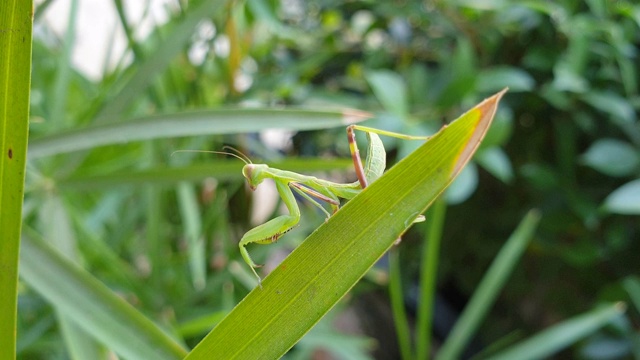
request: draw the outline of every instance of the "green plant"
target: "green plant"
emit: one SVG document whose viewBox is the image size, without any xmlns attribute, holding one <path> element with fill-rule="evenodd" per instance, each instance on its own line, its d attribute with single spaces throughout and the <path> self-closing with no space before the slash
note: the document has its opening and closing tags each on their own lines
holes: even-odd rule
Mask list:
<svg viewBox="0 0 640 360">
<path fill-rule="evenodd" d="M 322 172 L 322 176 L 351 182 L 348 146 L 343 139 L 344 123 L 362 119 L 344 108 L 363 109 L 376 115 L 366 126 L 409 134 L 429 135 L 487 95 L 509 85 L 510 89 L 477 155 L 427 215 L 427 221 L 404 234 L 402 243 L 389 258 L 390 267 L 376 266 L 338 307 L 355 306 L 363 295 L 385 299 L 387 282 L 404 357 L 434 355 L 432 341 L 446 341 L 447 354 L 458 354 L 474 339 L 482 356 L 496 355 L 532 344 L 541 356 L 563 351 L 562 356 L 596 359 L 607 348 L 622 356 L 640 356 L 637 346 L 637 213 L 638 141 L 637 41 L 639 36 L 638 5 L 631 1 L 484 2 L 386 3 L 306 1 L 297 8 L 266 0 L 227 2 L 196 0 L 171 6 L 168 19 L 143 38 L 124 1 L 113 1 L 131 56 L 123 56 L 97 80 L 87 77 L 71 62 L 78 1 L 72 1 L 68 31 L 59 37 L 45 28 L 34 40 L 29 153 L 23 217 L 25 232 L 23 253 L 25 269 L 19 295 L 17 356 L 62 356 L 97 359 L 109 350 L 127 353 L 138 336 L 157 341 L 166 357 L 181 357 L 233 308 L 254 284 L 248 272 L 240 265 L 235 240 L 256 223 L 252 201 L 275 216 L 277 207 L 249 194 L 242 183 L 240 163 L 192 154 L 169 155 L 179 149 L 218 150 L 229 144 L 271 165 L 302 173 Z M 287 354 L 287 358 L 304 358 L 319 348 L 345 358 L 368 358 L 377 352 L 366 335 L 339 337 L 325 319 Z M 85 322 L 73 328 L 92 303 L 129 309 L 130 335 L 103 340 L 109 326 Z M 324 222 L 323 215 L 303 206 L 305 221 L 276 246 L 251 249 L 257 261 L 270 265 Z M 432 330 L 434 293 L 451 302 L 470 300 L 456 327 L 458 343 Z M 70 285 L 80 278 L 90 283 L 75 301 L 56 305 L 51 296 L 36 293 L 59 280 Z M 290 132 L 291 144 L 279 149 L 265 145 L 258 133 L 285 126 Z M 407 156 L 419 145 L 385 139 L 389 163 Z M 35 21 L 41 25 L 52 1 L 45 1 L 35 9 Z M 485 271 L 490 263 L 510 266 L 498 276 Z M 620 300 L 631 304 L 629 314 L 621 315 Z M 517 242 L 519 250 L 509 256 L 500 255 Z M 558 342 L 541 345 L 550 333 Z M 417 305 L 412 290 L 415 285 L 421 297 Z M 539 225 L 535 226 L 537 215 L 523 215 L 538 208 Z M 520 220 L 523 225 L 503 244 Z M 507 349 L 520 341 L 524 346 Z"/>
<path fill-rule="evenodd" d="M 0 210 L 0 268 L 0 291 L 3 295 L 0 300 L 0 346 L 3 350 L 0 359 L 15 359 L 16 351 L 16 328 L 18 267 L 18 256 L 22 221 L 21 217 L 24 186 L 28 132 L 30 72 L 31 68 L 31 38 L 32 34 L 31 1 L 6 1 L 0 11 Z"/>
</svg>

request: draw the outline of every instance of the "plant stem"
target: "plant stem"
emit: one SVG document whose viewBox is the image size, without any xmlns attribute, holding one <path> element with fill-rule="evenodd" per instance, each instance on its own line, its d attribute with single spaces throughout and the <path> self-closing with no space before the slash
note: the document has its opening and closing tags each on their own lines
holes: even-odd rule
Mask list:
<svg viewBox="0 0 640 360">
<path fill-rule="evenodd" d="M 437 278 L 438 258 L 446 210 L 446 202 L 442 199 L 437 199 L 427 213 L 427 231 L 423 248 L 420 276 L 420 290 L 417 314 L 416 347 L 416 359 L 426 359 L 430 351 L 431 345 L 431 333 L 433 313 L 433 308 Z"/>
<path fill-rule="evenodd" d="M 408 360 L 412 359 L 411 342 L 409 327 L 405 309 L 404 298 L 402 289 L 401 278 L 399 252 L 397 248 L 392 248 L 389 253 L 389 271 L 390 279 L 389 288 L 390 298 L 398 342 L 402 359 Z"/>
</svg>

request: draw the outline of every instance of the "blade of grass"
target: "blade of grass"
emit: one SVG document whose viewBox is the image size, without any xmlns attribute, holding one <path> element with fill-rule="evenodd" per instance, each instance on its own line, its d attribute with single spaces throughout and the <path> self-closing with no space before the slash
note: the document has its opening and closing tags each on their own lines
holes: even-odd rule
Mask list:
<svg viewBox="0 0 640 360">
<path fill-rule="evenodd" d="M 178 186 L 177 192 L 181 218 L 184 225 L 183 236 L 186 239 L 189 263 L 193 286 L 197 290 L 202 290 L 206 284 L 206 264 L 207 254 L 202 232 L 202 226 L 201 213 L 198 206 L 196 192 L 193 185 L 182 181 Z"/>
<path fill-rule="evenodd" d="M 108 288 L 88 273 L 67 260 L 31 231 L 25 231 L 22 238 L 22 250 L 20 254 L 20 274 L 23 280 L 75 323 L 108 347 L 123 357 L 135 359 L 182 359 L 186 353 L 184 348 L 152 322 Z"/>
<path fill-rule="evenodd" d="M 23 200 L 28 132 L 31 67 L 32 14 L 33 6 L 32 1 L 16 0 L 5 0 L 0 7 L 0 210 L 0 300 L 0 359 L 14 359 L 16 355 L 16 327 L 18 264 L 21 225 L 22 204 Z"/>
<path fill-rule="evenodd" d="M 22 352 L 32 346 L 48 332 L 52 330 L 56 326 L 55 322 L 55 318 L 51 315 L 47 315 L 39 318 L 34 325 L 24 329 L 20 332 L 20 336 L 17 343 L 17 358 L 21 358 Z"/>
<path fill-rule="evenodd" d="M 60 197 L 54 194 L 47 194 L 46 198 L 42 204 L 38 213 L 41 229 L 43 233 L 48 234 L 50 242 L 53 245 L 71 262 L 77 263 L 77 250 L 76 237 L 71 225 L 71 221 L 68 213 Z M 83 330 L 62 312 L 56 309 L 56 318 L 61 329 L 62 335 L 68 351 L 72 359 L 101 359 L 99 355 L 101 351 L 100 346 Z"/>
<path fill-rule="evenodd" d="M 148 281 L 151 287 L 158 290 L 162 288 L 162 279 L 166 274 L 165 259 L 165 255 L 170 253 L 170 244 L 161 228 L 165 220 L 164 218 L 165 214 L 163 205 L 166 204 L 160 188 L 156 186 L 148 186 L 143 189 L 145 208 L 145 233 L 144 240 L 141 251 L 148 259 L 151 272 Z M 150 141 L 142 144 L 142 148 L 144 153 L 145 165 L 149 167 L 155 167 L 159 162 L 159 156 L 158 152 L 159 144 Z"/>
<path fill-rule="evenodd" d="M 114 249 L 106 244 L 100 236 L 89 225 L 84 217 L 75 216 L 73 225 L 76 230 L 78 237 L 83 240 L 78 244 L 85 263 L 90 264 L 96 268 L 106 268 L 110 271 L 107 273 L 114 283 L 118 283 L 124 286 L 123 291 L 134 290 L 142 303 L 152 303 L 148 297 L 153 296 L 148 292 L 138 291 L 147 287 L 144 279 L 141 279 L 136 271 L 131 264 L 120 257 Z"/>
<path fill-rule="evenodd" d="M 410 330 L 405 309 L 404 296 L 402 289 L 399 252 L 398 249 L 391 249 L 389 253 L 389 293 L 395 327 L 402 360 L 409 360 L 413 359 L 412 355 Z"/>
<path fill-rule="evenodd" d="M 141 46 L 134 38 L 133 30 L 131 29 L 130 22 L 126 15 L 122 0 L 113 0 L 114 4 L 116 8 L 120 22 L 120 25 L 124 31 L 129 47 L 132 51 L 134 56 L 134 62 L 142 62 L 145 60 L 145 56 Z M 149 88 L 147 92 L 153 104 L 157 105 L 164 102 L 159 94 L 159 92 L 155 86 L 148 86 Z M 159 73 L 166 65 L 157 69 Z M 189 38 L 183 37 L 182 39 L 185 41 Z M 195 28 L 188 30 L 194 32 Z M 171 44 L 172 47 L 179 44 Z M 146 4 L 148 11 L 149 3 Z M 139 84 L 143 86 L 145 84 Z M 143 88 L 139 90 L 145 90 Z M 124 107 L 127 104 L 123 104 Z"/>
<path fill-rule="evenodd" d="M 429 210 L 427 214 L 427 232 L 423 249 L 420 274 L 420 293 L 417 317 L 416 344 L 416 359 L 427 359 L 431 346 L 431 333 L 437 275 L 440 247 L 447 205 L 445 199 L 438 199 Z"/>
<path fill-rule="evenodd" d="M 370 117 L 370 114 L 352 110 L 333 111 L 290 109 L 238 108 L 236 109 L 220 109 L 159 115 L 123 122 L 111 122 L 73 130 L 32 140 L 29 145 L 29 155 L 30 159 L 82 150 L 92 149 L 99 146 L 162 138 L 188 136 L 253 132 L 271 128 L 278 128 L 298 130 L 307 130 L 340 126 L 364 120 Z"/>
<path fill-rule="evenodd" d="M 504 245 L 486 273 L 465 309 L 444 343 L 435 359 L 455 359 L 459 358 L 468 342 L 475 333 L 480 323 L 487 313 L 520 258 L 533 234 L 539 221 L 540 216 L 537 211 L 530 211 Z"/>
<path fill-rule="evenodd" d="M 636 309 L 640 312 L 640 279 L 634 276 L 630 276 L 625 278 L 622 283 L 624 288 L 630 296 L 632 304 L 634 305 Z"/>
<path fill-rule="evenodd" d="M 164 205 L 166 204 L 159 188 L 154 186 L 149 186 L 143 190 L 146 207 L 145 217 L 146 225 L 145 223 L 144 252 L 148 258 L 151 271 L 150 275 L 149 284 L 153 289 L 161 289 L 162 278 L 166 275 L 164 266 L 165 254 L 169 253 L 170 245 L 161 229 L 162 225 L 165 221 L 164 214 L 162 210 Z"/>
<path fill-rule="evenodd" d="M 67 23 L 67 27 L 62 44 L 62 50 L 57 60 L 56 69 L 57 70 L 50 101 L 50 115 L 49 122 L 55 125 L 58 129 L 63 128 L 68 124 L 68 119 L 65 115 L 65 110 L 67 103 L 67 95 L 72 72 L 71 55 L 75 41 L 77 12 L 78 8 L 78 0 L 73 0 L 70 5 L 69 16 Z"/>
<path fill-rule="evenodd" d="M 623 314 L 627 307 L 622 303 L 616 303 L 599 308 L 565 321 L 543 331 L 532 337 L 517 344 L 495 356 L 488 358 L 491 360 L 501 360 L 518 359 L 523 360 L 548 358 L 552 355 L 610 323 Z"/>
<path fill-rule="evenodd" d="M 194 337 L 202 334 L 209 331 L 227 315 L 228 311 L 218 311 L 213 313 L 202 316 L 194 319 L 189 320 L 178 325 L 177 332 L 184 338 Z"/>
<path fill-rule="evenodd" d="M 58 325 L 64 335 L 64 339 L 70 359 L 92 359 L 99 360 L 101 359 L 108 360 L 107 351 L 103 348 L 80 327 L 71 320 L 58 313 Z"/>
<path fill-rule="evenodd" d="M 55 0 L 46 0 L 42 1 L 36 6 L 34 16 L 34 20 L 39 20 L 39 18 L 48 8 L 54 1 Z"/>
<path fill-rule="evenodd" d="M 268 276 L 263 280 L 263 288 L 256 288 L 188 355 L 187 359 L 233 359 L 278 358 L 288 350 L 336 304 L 392 245 L 395 241 L 453 180 L 475 152 L 493 118 L 502 92 L 486 100 L 440 131 L 427 142 L 391 169 L 352 200 L 313 233 Z"/>
<path fill-rule="evenodd" d="M 135 172 L 129 171 L 116 172 L 104 175 L 82 176 L 76 176 L 56 181 L 58 186 L 62 190 L 70 189 L 74 191 L 85 191 L 105 189 L 116 186 L 135 186 L 164 185 L 175 184 L 181 181 L 197 181 L 212 177 L 220 181 L 231 180 L 239 180 L 243 178 L 241 171 L 243 164 L 239 162 L 214 160 L 210 162 L 194 164 L 180 167 L 159 167 Z M 310 173 L 319 171 L 352 170 L 353 164 L 350 159 L 334 159 L 330 160 L 317 158 L 299 159 L 286 159 L 280 162 L 269 162 L 268 165 L 277 168 L 287 169 L 295 172 Z"/>
</svg>

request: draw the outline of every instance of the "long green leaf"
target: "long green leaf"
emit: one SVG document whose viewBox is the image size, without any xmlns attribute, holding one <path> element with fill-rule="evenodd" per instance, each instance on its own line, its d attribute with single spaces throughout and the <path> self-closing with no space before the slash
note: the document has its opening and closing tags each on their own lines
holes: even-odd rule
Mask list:
<svg viewBox="0 0 640 360">
<path fill-rule="evenodd" d="M 404 294 L 402 289 L 400 257 L 399 253 L 396 249 L 392 249 L 389 253 L 389 284 L 388 288 L 394 323 L 401 355 L 402 359 L 408 360 L 413 358 L 411 346 L 411 333 L 409 324 L 406 313 L 406 309 L 404 299 Z"/>
<path fill-rule="evenodd" d="M 69 131 L 32 140 L 29 145 L 29 155 L 30 159 L 82 150 L 91 149 L 100 146 L 161 138 L 188 136 L 253 132 L 271 128 L 277 128 L 299 130 L 307 130 L 341 126 L 364 120 L 370 117 L 368 113 L 352 110 L 341 110 L 335 111 L 250 108 L 239 108 L 235 109 L 221 109 L 160 115 L 123 122 L 112 122 Z"/>
<path fill-rule="evenodd" d="M 199 209 L 196 192 L 194 185 L 186 182 L 179 182 L 177 192 L 181 218 L 184 225 L 183 235 L 186 240 L 187 244 L 190 271 L 193 285 L 195 290 L 202 290 L 206 284 L 207 256 L 205 240 L 202 237 L 202 221 Z"/>
<path fill-rule="evenodd" d="M 423 245 L 420 274 L 420 287 L 419 302 L 417 314 L 416 337 L 416 359 L 425 359 L 431 350 L 431 331 L 434 311 L 433 311 L 435 300 L 440 249 L 447 205 L 445 199 L 438 199 L 429 209 L 427 216 L 427 231 Z"/>
<path fill-rule="evenodd" d="M 278 358 L 288 350 L 344 296 L 412 223 L 446 188 L 469 160 L 479 145 L 494 116 L 502 92 L 483 102 L 441 131 L 348 203 L 310 236 L 263 281 L 263 288 L 256 288 L 189 354 L 188 359 L 239 359 Z"/>
<path fill-rule="evenodd" d="M 520 343 L 515 345 L 496 356 L 489 358 L 492 360 L 503 360 L 518 359 L 522 360 L 547 358 L 566 347 L 591 334 L 600 328 L 610 323 L 623 314 L 627 307 L 622 303 L 616 303 L 608 306 L 596 309 L 563 322 L 545 330 L 534 336 Z"/>
<path fill-rule="evenodd" d="M 4 0 L 0 8 L 0 295 L 0 359 L 14 359 L 16 355 L 16 322 L 18 257 L 20 240 L 22 205 L 23 200 L 29 111 L 29 98 L 31 71 L 32 1 L 18 0 Z"/>
<path fill-rule="evenodd" d="M 537 226 L 540 216 L 537 211 L 530 211 L 522 221 L 516 230 L 507 241 L 491 265 L 458 321 L 447 338 L 436 359 L 455 359 L 459 358 L 465 347 L 476 331 L 481 321 L 495 301 L 500 291 L 523 253 Z"/>
<path fill-rule="evenodd" d="M 62 255 L 71 262 L 78 263 L 79 259 L 77 252 L 77 240 L 71 224 L 71 220 L 68 212 L 61 198 L 52 192 L 47 195 L 38 211 L 39 221 L 39 225 L 43 232 L 49 235 L 49 242 L 59 250 Z M 101 359 L 100 354 L 102 350 L 98 343 L 85 331 L 63 313 L 56 311 L 56 315 L 67 350 L 73 359 Z"/>
<path fill-rule="evenodd" d="M 639 312 L 640 310 L 640 280 L 635 276 L 629 276 L 622 281 L 623 288 L 627 291 L 631 299 L 631 302 Z"/>
<path fill-rule="evenodd" d="M 70 189 L 74 191 L 99 190 L 117 186 L 142 186 L 175 184 L 181 181 L 195 181 L 213 177 L 221 181 L 226 180 L 237 180 L 242 179 L 242 163 L 238 161 L 211 161 L 206 163 L 201 163 L 178 167 L 161 167 L 138 171 L 125 171 L 102 175 L 84 176 L 75 176 L 57 181 L 57 186 L 62 190 Z M 306 173 L 321 171 L 347 170 L 353 168 L 353 164 L 350 159 L 334 159 L 330 160 L 318 158 L 290 158 L 279 162 L 267 163 L 272 167 L 288 169 L 292 171 Z"/>
<path fill-rule="evenodd" d="M 24 281 L 37 291 L 68 319 L 72 319 L 76 324 L 111 349 L 125 358 L 138 359 L 182 359 L 186 353 L 184 348 L 152 322 L 108 288 L 88 273 L 61 256 L 56 250 L 35 236 L 23 234 L 20 258 L 21 267 L 20 275 Z"/>
</svg>

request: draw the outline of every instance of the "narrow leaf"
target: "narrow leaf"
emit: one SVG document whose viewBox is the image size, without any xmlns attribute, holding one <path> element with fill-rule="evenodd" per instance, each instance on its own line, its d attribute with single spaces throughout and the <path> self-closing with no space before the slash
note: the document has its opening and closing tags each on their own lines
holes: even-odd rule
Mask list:
<svg viewBox="0 0 640 360">
<path fill-rule="evenodd" d="M 371 72 L 366 75 L 366 78 L 376 96 L 386 111 L 402 118 L 406 117 L 409 110 L 407 91 L 405 83 L 399 74 L 389 71 L 383 70 L 381 71 Z"/>
<path fill-rule="evenodd" d="M 51 244 L 57 248 L 63 256 L 71 262 L 78 263 L 77 246 L 77 240 L 71 224 L 71 220 L 68 212 L 61 198 L 53 193 L 47 195 L 38 211 L 39 223 L 41 229 L 43 233 L 49 234 L 48 238 Z M 56 310 L 56 316 L 67 350 L 71 355 L 71 359 L 100 359 L 101 348 L 97 342 L 86 332 L 62 312 Z"/>
<path fill-rule="evenodd" d="M 459 358 L 469 341 L 475 333 L 480 323 L 494 303 L 500 291 L 520 258 L 533 234 L 538 223 L 540 216 L 537 211 L 530 211 L 522 221 L 516 230 L 507 241 L 489 268 L 458 321 L 448 336 L 436 359 L 454 359 Z"/>
<path fill-rule="evenodd" d="M 242 172 L 243 164 L 238 161 L 215 161 L 176 167 L 160 167 L 138 171 L 130 171 L 114 172 L 103 175 L 75 176 L 59 180 L 56 185 L 64 190 L 69 189 L 76 191 L 98 190 L 118 186 L 140 186 L 176 184 L 181 181 L 197 181 L 212 177 L 221 180 L 236 180 L 243 179 Z M 290 158 L 280 162 L 268 163 L 269 166 L 288 169 L 292 171 L 308 173 L 322 171 L 331 171 L 353 169 L 353 164 L 350 159 L 336 159 L 330 160 L 318 158 Z"/>
<path fill-rule="evenodd" d="M 501 360 L 518 359 L 523 360 L 548 358 L 555 353 L 563 349 L 581 339 L 593 333 L 600 328 L 608 324 L 623 314 L 625 310 L 625 305 L 621 303 L 616 303 L 578 316 L 547 329 L 532 337 L 510 348 L 496 356 L 490 357 L 491 360 Z"/>
<path fill-rule="evenodd" d="M 279 358 L 289 349 L 339 301 L 412 223 L 442 192 L 470 159 L 490 125 L 503 91 L 486 100 L 443 129 L 427 142 L 359 194 L 312 234 L 263 281 L 263 288 L 256 288 L 188 355 L 187 359 L 234 359 Z"/>
<path fill-rule="evenodd" d="M 181 218 L 184 225 L 183 235 L 187 242 L 190 271 L 194 288 L 198 290 L 202 290 L 206 284 L 207 255 L 206 250 L 206 244 L 202 236 L 202 220 L 200 216 L 196 191 L 193 185 L 185 182 L 179 182 L 177 190 L 177 194 Z"/>
<path fill-rule="evenodd" d="M 628 293 L 631 299 L 632 303 L 639 312 L 640 310 L 640 279 L 634 276 L 630 276 L 625 278 L 622 283 L 624 288 Z"/>
<path fill-rule="evenodd" d="M 64 315 L 108 347 L 125 358 L 138 359 L 180 359 L 187 353 L 178 343 L 147 318 L 88 273 L 67 260 L 42 240 L 30 235 L 22 235 L 22 250 L 20 254 L 20 274 L 23 280 L 37 291 Z"/>
<path fill-rule="evenodd" d="M 21 219 L 24 188 L 29 111 L 29 102 L 31 73 L 32 1 L 18 0 L 4 0 L 0 8 L 0 295 L 0 359 L 14 359 L 16 355 L 16 322 L 18 259 L 22 219 Z"/>
<path fill-rule="evenodd" d="M 416 337 L 418 340 L 416 346 L 416 359 L 425 359 L 431 350 L 431 332 L 434 312 L 433 311 L 435 300 L 437 280 L 437 271 L 439 263 L 440 245 L 442 241 L 442 235 L 447 207 L 446 203 L 443 199 L 439 199 L 430 207 L 426 216 L 427 220 L 427 230 L 425 236 L 421 258 L 420 273 L 419 302 L 417 314 Z"/>
<path fill-rule="evenodd" d="M 30 159 L 81 150 L 92 149 L 99 146 L 162 138 L 203 135 L 254 132 L 271 128 L 279 128 L 297 130 L 307 130 L 340 126 L 364 120 L 371 116 L 367 113 L 352 110 L 336 111 L 312 110 L 249 108 L 239 109 L 222 109 L 159 115 L 123 122 L 109 122 L 40 138 L 32 140 L 29 145 L 29 155 Z"/>
</svg>

